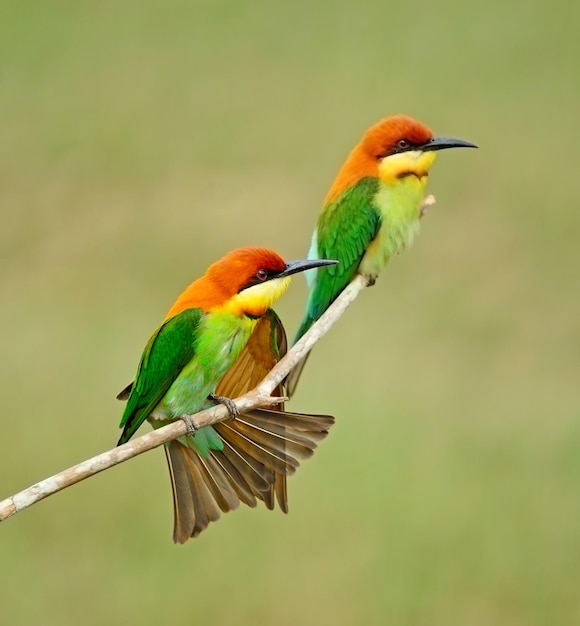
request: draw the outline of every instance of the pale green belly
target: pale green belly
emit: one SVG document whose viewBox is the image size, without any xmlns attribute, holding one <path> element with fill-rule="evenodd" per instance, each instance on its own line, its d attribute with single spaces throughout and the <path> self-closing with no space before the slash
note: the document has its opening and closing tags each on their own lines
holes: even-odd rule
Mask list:
<svg viewBox="0 0 580 626">
<path fill-rule="evenodd" d="M 374 199 L 374 203 L 381 216 L 381 226 L 378 234 L 368 247 L 359 267 L 359 272 L 372 277 L 376 277 L 391 258 L 402 252 L 405 248 L 411 245 L 420 228 L 421 207 L 424 196 L 425 180 L 410 176 L 392 185 L 382 185 Z"/>
</svg>

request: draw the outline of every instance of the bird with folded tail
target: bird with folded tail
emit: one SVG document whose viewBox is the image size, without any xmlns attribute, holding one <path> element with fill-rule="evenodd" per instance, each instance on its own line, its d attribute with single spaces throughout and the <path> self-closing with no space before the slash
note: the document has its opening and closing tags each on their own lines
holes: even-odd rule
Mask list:
<svg viewBox="0 0 580 626">
<path fill-rule="evenodd" d="M 339 264 L 323 271 L 314 270 L 305 274 L 310 288 L 305 314 L 294 340 L 295 344 L 339 295 L 357 274 L 363 274 L 372 285 L 382 269 L 390 259 L 411 244 L 419 229 L 425 190 L 430 170 L 439 151 L 454 148 L 477 148 L 475 144 L 464 140 L 437 136 L 425 125 L 405 115 L 395 115 L 382 120 L 367 130 L 360 141 L 349 154 L 329 190 L 312 237 L 308 258 L 314 259 L 337 259 Z M 292 397 L 306 361 L 305 357 L 287 377 L 287 394 Z"/>
</svg>

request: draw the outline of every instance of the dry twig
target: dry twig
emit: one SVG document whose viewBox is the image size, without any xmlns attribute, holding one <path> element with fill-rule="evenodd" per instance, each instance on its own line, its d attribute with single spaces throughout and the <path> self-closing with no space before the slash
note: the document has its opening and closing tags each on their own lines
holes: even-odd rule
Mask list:
<svg viewBox="0 0 580 626">
<path fill-rule="evenodd" d="M 43 480 L 5 499 L 0 502 L 0 522 L 37 502 L 63 489 L 176 438 L 186 434 L 186 425 L 181 419 L 134 439 L 127 443 L 93 457 Z M 272 397 L 271 393 L 288 374 L 307 354 L 312 348 L 340 317 L 369 282 L 359 274 L 340 295 L 324 314 L 310 329 L 288 352 L 255 389 L 234 400 L 239 412 L 260 408 L 264 408 L 277 404 L 281 399 Z M 196 429 L 227 419 L 229 414 L 225 406 L 221 405 L 198 413 L 191 419 Z M 435 198 L 430 195 L 423 201 L 422 214 L 435 203 Z"/>
<path fill-rule="evenodd" d="M 107 451 L 62 471 L 31 486 L 0 502 L 0 522 L 37 502 L 63 489 L 176 438 L 186 434 L 186 425 L 181 419 L 168 425 L 136 438 L 125 444 Z M 255 389 L 234 401 L 240 412 L 258 408 L 265 408 L 278 403 L 281 399 L 270 396 L 272 392 L 293 368 L 312 348 L 331 327 L 366 286 L 368 282 L 361 276 L 357 276 L 312 328 L 288 352 Z M 197 413 L 192 419 L 196 429 L 227 419 L 229 414 L 225 406 L 220 405 Z"/>
</svg>

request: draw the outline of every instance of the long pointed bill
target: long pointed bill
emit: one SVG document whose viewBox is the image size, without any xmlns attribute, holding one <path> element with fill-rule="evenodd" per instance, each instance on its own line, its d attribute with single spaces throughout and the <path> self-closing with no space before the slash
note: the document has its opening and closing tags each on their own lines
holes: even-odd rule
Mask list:
<svg viewBox="0 0 580 626">
<path fill-rule="evenodd" d="M 423 151 L 434 151 L 451 148 L 479 148 L 476 144 L 463 140 L 454 138 L 442 137 L 434 137 L 420 148 Z"/>
<path fill-rule="evenodd" d="M 288 262 L 285 269 L 275 277 L 277 278 L 284 277 L 318 267 L 338 264 L 338 260 L 320 259 L 307 259 L 305 260 L 297 260 Z"/>
</svg>

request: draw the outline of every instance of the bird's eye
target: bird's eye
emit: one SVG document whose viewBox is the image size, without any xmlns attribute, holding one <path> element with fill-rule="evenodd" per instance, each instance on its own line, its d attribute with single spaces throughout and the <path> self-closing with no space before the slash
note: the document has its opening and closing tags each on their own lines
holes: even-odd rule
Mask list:
<svg viewBox="0 0 580 626">
<path fill-rule="evenodd" d="M 264 281 L 267 279 L 268 275 L 268 271 L 264 269 L 259 269 L 257 273 L 256 274 L 256 278 L 260 281 Z"/>
<path fill-rule="evenodd" d="M 401 139 L 397 142 L 396 146 L 398 151 L 401 151 L 406 150 L 410 147 L 410 143 L 407 139 Z"/>
</svg>

